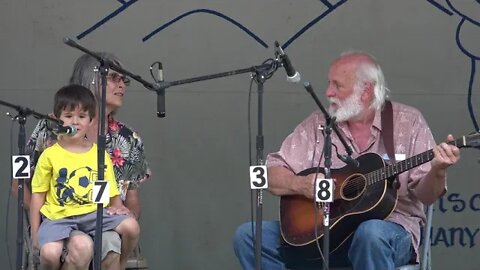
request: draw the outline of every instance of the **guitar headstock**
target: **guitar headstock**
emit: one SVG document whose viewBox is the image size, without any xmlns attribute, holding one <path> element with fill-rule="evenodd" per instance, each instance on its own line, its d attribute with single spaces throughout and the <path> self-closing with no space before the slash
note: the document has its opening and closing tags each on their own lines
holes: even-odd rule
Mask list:
<svg viewBox="0 0 480 270">
<path fill-rule="evenodd" d="M 473 148 L 480 149 L 480 132 L 474 132 L 474 133 L 464 136 L 461 137 L 451 142 L 453 144 L 461 148 L 463 147 L 468 148 Z"/>
</svg>

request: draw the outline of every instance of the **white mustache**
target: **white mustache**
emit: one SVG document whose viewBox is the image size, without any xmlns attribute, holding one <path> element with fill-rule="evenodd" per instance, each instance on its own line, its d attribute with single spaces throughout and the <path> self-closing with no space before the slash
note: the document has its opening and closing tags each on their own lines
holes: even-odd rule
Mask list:
<svg viewBox="0 0 480 270">
<path fill-rule="evenodd" d="M 328 99 L 330 103 L 330 104 L 334 104 L 339 105 L 340 101 L 336 98 L 328 98 Z"/>
</svg>

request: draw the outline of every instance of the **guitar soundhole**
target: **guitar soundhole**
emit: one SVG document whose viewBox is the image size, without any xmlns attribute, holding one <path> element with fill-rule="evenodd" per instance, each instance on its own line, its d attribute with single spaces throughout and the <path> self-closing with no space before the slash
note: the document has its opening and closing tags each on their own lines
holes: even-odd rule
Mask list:
<svg viewBox="0 0 480 270">
<path fill-rule="evenodd" d="M 354 174 L 356 175 L 352 175 L 347 179 L 345 180 L 342 186 L 342 197 L 347 200 L 353 200 L 359 197 L 364 191 L 366 187 L 366 180 L 364 176 L 360 174 Z"/>
</svg>

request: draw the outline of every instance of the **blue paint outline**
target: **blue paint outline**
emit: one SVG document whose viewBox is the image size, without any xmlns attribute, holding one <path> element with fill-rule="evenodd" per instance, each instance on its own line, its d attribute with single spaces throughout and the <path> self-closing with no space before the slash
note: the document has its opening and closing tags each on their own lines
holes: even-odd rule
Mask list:
<svg viewBox="0 0 480 270">
<path fill-rule="evenodd" d="M 282 49 L 285 49 L 294 41 L 310 28 L 321 20 L 336 9 L 343 4 L 349 0 L 341 0 L 334 5 L 329 8 L 323 13 L 308 23 L 301 29 L 290 38 L 282 45 Z"/>
<path fill-rule="evenodd" d="M 458 25 L 456 31 L 456 41 L 457 45 L 459 48 L 465 55 L 474 60 L 480 60 L 480 57 L 474 55 L 467 51 L 460 41 L 460 30 L 463 24 L 466 20 L 467 19 L 463 18 Z"/>
<path fill-rule="evenodd" d="M 473 123 L 475 130 L 476 131 L 480 131 L 478 123 L 476 120 L 476 115 L 475 117 L 472 101 L 473 86 L 474 78 L 476 70 L 476 66 L 475 59 L 471 59 L 471 70 L 469 82 L 468 87 L 468 94 L 467 96 L 468 108 L 470 115 L 470 117 Z"/>
<path fill-rule="evenodd" d="M 462 13 L 455 8 L 450 2 L 450 0 L 446 0 L 446 1 L 449 6 L 454 12 L 458 14 L 463 18 L 467 20 L 471 23 L 476 25 L 480 27 L 480 22 L 477 21 Z"/>
<path fill-rule="evenodd" d="M 467 103 L 468 110 L 471 120 L 476 131 L 480 131 L 478 123 L 475 116 L 474 109 L 472 101 L 473 89 L 473 85 L 475 80 L 476 66 L 476 61 L 480 61 L 480 57 L 472 54 L 463 46 L 460 40 L 460 32 L 463 25 L 466 21 L 480 27 L 480 22 L 473 19 L 461 12 L 457 9 L 451 4 L 450 0 L 445 0 L 448 6 L 457 14 L 461 17 L 461 20 L 457 26 L 455 37 L 456 42 L 458 47 L 461 51 L 465 55 L 470 58 L 471 62 L 470 73 L 470 77 L 468 82 Z"/>
<path fill-rule="evenodd" d="M 457 45 L 461 51 L 471 59 L 471 69 L 470 76 L 468 84 L 467 105 L 471 120 L 472 120 L 475 130 L 478 131 L 480 130 L 475 115 L 472 100 L 473 86 L 476 70 L 476 65 L 475 61 L 480 60 L 480 57 L 473 55 L 466 50 L 463 46 L 460 41 L 460 30 L 462 26 L 466 19 L 464 17 L 458 25 L 456 31 L 456 41 Z"/>
<path fill-rule="evenodd" d="M 438 9 L 451 16 L 455 14 L 454 13 L 446 8 L 440 4 L 433 0 L 427 0 L 427 2 L 428 2 L 438 8 Z"/>
<path fill-rule="evenodd" d="M 79 40 L 83 38 L 110 20 L 138 1 L 139 0 L 130 0 L 126 2 L 122 0 L 118 0 L 118 2 L 122 3 L 121 7 L 118 8 L 114 11 L 95 24 L 94 25 L 78 35 L 75 37 Z"/>
<path fill-rule="evenodd" d="M 329 8 L 332 8 L 332 4 L 329 2 L 327 1 L 329 0 L 320 0 L 321 2 Z"/>
<path fill-rule="evenodd" d="M 446 4 L 451 10 L 451 11 L 442 5 L 437 2 L 433 0 L 426 0 L 430 3 L 447 14 L 451 16 L 457 14 L 459 15 L 461 19 L 456 29 L 455 35 L 455 39 L 457 46 L 463 54 L 470 58 L 471 62 L 470 71 L 470 75 L 468 83 L 467 102 L 468 112 L 474 127 L 476 131 L 480 131 L 478 123 L 475 116 L 473 104 L 472 99 L 473 91 L 473 87 L 475 79 L 476 67 L 476 61 L 480 61 L 480 57 L 474 55 L 469 52 L 462 44 L 460 38 L 460 32 L 463 24 L 467 21 L 479 27 L 480 27 L 480 22 L 473 19 L 461 12 L 456 8 L 452 4 L 450 0 L 445 0 Z"/>
<path fill-rule="evenodd" d="M 173 19 L 154 30 L 149 34 L 142 38 L 142 41 L 145 42 L 158 33 L 181 19 L 196 13 L 205 13 L 217 16 L 233 24 L 242 30 L 254 39 L 261 45 L 265 48 L 269 48 L 268 44 L 243 25 L 231 18 L 226 15 L 211 9 L 196 9 L 182 14 Z"/>
<path fill-rule="evenodd" d="M 480 60 L 480 58 L 468 52 L 461 43 L 460 38 L 460 30 L 463 24 L 466 20 L 475 25 L 480 27 L 480 23 L 462 13 L 453 6 L 449 0 L 445 0 L 448 7 L 452 10 L 449 10 L 441 4 L 434 0 L 425 0 L 446 14 L 452 17 L 456 12 L 462 19 L 456 30 L 456 41 L 457 45 L 462 52 L 471 59 L 471 71 L 468 86 L 468 109 L 471 119 L 476 130 L 480 130 L 474 113 L 472 101 L 473 84 L 475 79 L 476 65 L 475 61 Z M 176 22 L 188 16 L 198 13 L 205 13 L 219 17 L 233 24 L 239 28 L 265 48 L 269 48 L 268 44 L 250 30 L 238 22 L 226 15 L 214 10 L 208 9 L 196 9 L 182 14 L 162 25 L 141 39 L 145 42 L 158 33 Z M 339 7 L 349 0 L 342 0 L 333 5 L 327 0 L 320 0 L 328 9 L 312 20 L 299 30 L 281 46 L 284 50 L 308 30 Z M 139 0 L 115 0 L 121 4 L 121 6 L 88 29 L 76 36 L 80 40 L 119 14 L 138 1 Z"/>
</svg>

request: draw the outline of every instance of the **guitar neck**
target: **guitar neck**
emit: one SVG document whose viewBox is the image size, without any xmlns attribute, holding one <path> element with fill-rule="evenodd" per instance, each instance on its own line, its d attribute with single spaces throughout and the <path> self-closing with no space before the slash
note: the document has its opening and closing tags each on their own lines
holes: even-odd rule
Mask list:
<svg viewBox="0 0 480 270">
<path fill-rule="evenodd" d="M 434 153 L 432 149 L 424 152 L 404 160 L 394 164 L 386 166 L 382 168 L 369 173 L 366 175 L 368 184 L 373 184 L 395 176 L 430 161 L 434 158 Z M 447 142 L 448 144 L 456 146 L 460 148 L 469 146 L 467 141 L 467 137 L 463 136 L 453 141 Z"/>
</svg>

